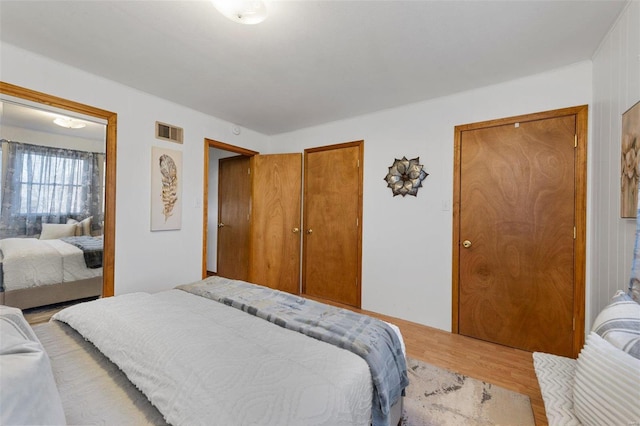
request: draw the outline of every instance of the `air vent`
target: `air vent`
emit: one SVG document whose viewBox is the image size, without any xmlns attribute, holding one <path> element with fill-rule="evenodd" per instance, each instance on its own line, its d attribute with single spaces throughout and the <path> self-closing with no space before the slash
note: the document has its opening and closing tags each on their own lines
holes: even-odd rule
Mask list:
<svg viewBox="0 0 640 426">
<path fill-rule="evenodd" d="M 156 121 L 156 138 L 160 139 L 174 142 L 179 143 L 183 143 L 183 130 L 182 128 L 159 122 Z"/>
</svg>

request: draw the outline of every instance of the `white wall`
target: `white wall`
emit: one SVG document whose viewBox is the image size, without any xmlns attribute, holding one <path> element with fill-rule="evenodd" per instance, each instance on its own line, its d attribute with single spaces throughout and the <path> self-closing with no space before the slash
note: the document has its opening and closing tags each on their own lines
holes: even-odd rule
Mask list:
<svg viewBox="0 0 640 426">
<path fill-rule="evenodd" d="M 90 74 L 4 43 L 0 47 L 0 80 L 13 84 L 118 113 L 117 139 L 116 240 L 115 267 L 115 294 L 137 291 L 156 291 L 171 288 L 176 285 L 200 279 L 202 270 L 202 241 L 203 211 L 202 206 L 204 137 L 259 150 L 269 142 L 266 136 L 244 129 L 240 135 L 233 135 L 231 124 L 170 102 Z M 177 231 L 150 232 L 150 167 L 152 145 L 181 150 L 183 154 L 183 166 L 182 229 Z M 154 139 L 155 120 L 184 127 L 184 145 Z"/>
<path fill-rule="evenodd" d="M 594 159 L 591 178 L 592 216 L 592 252 L 589 257 L 593 284 L 591 302 L 587 306 L 591 324 L 595 316 L 607 303 L 616 290 L 627 288 L 630 274 L 636 224 L 634 219 L 620 219 L 621 130 L 621 117 L 626 110 L 640 100 L 640 1 L 632 1 L 627 7 L 602 43 L 593 58 L 593 124 L 592 153 Z"/>
<path fill-rule="evenodd" d="M 633 243 L 633 224 L 608 215 L 600 219 L 602 204 L 618 205 L 617 198 L 610 200 L 610 193 L 616 194 L 619 169 L 619 136 L 607 134 L 619 128 L 619 115 L 628 103 L 638 99 L 638 68 L 631 66 L 639 45 L 632 36 L 638 27 L 638 2 L 633 2 L 594 59 L 598 77 L 592 82 L 592 65 L 589 61 L 541 74 L 480 89 L 276 136 L 271 138 L 245 129 L 237 136 L 232 133 L 231 124 L 6 44 L 0 44 L 0 80 L 118 113 L 118 138 L 115 289 L 117 294 L 135 291 L 156 291 L 201 278 L 203 151 L 205 137 L 263 152 L 301 152 L 304 148 L 365 139 L 364 187 L 363 286 L 363 308 L 388 314 L 447 330 L 451 327 L 451 208 L 453 162 L 453 129 L 455 125 L 590 103 L 592 98 L 592 83 L 596 92 L 597 136 L 589 141 L 589 183 L 593 189 L 589 212 L 588 247 L 596 289 L 602 288 L 601 279 L 615 283 L 609 287 L 617 289 L 620 275 L 628 274 L 630 260 L 627 255 Z M 180 231 L 150 232 L 150 152 L 153 145 L 183 150 L 183 223 Z M 417 197 L 393 198 L 383 179 L 394 158 L 419 156 L 429 175 Z M 185 143 L 181 146 L 155 139 L 153 135 L 155 120 L 185 128 Z M 591 303 L 591 281 L 587 275 L 587 306 L 600 304 L 599 299 Z M 629 65 L 625 68 L 617 68 L 619 61 Z M 608 287 L 601 294 L 611 293 Z"/>
<path fill-rule="evenodd" d="M 453 189 L 453 141 L 455 125 L 586 104 L 591 102 L 591 62 L 587 61 L 553 71 L 480 89 L 276 136 L 272 140 L 272 152 L 299 152 L 306 148 L 365 139 L 364 182 L 362 308 L 447 330 L 451 329 L 451 294 L 452 222 L 451 201 Z M 395 158 L 419 158 L 428 174 L 417 197 L 393 197 L 383 180 Z"/>
</svg>

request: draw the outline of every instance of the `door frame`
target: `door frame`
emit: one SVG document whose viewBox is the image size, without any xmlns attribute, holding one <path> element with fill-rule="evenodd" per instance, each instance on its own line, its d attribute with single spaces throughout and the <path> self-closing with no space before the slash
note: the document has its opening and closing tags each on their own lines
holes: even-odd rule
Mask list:
<svg viewBox="0 0 640 426">
<path fill-rule="evenodd" d="M 355 147 L 359 147 L 358 170 L 359 187 L 358 194 L 358 209 L 357 216 L 358 224 L 357 257 L 358 261 L 356 274 L 358 285 L 357 305 L 355 307 L 360 309 L 362 298 L 362 247 L 363 209 L 364 145 L 364 140 L 360 140 L 350 142 L 335 144 L 324 146 L 304 149 L 303 162 L 303 184 L 302 207 L 303 211 L 302 216 L 302 229 L 304 230 L 307 226 L 307 217 L 306 213 L 305 202 L 307 195 L 307 189 L 306 185 L 307 179 L 307 155 L 311 153 L 336 149 Z M 307 234 L 303 231 L 301 278 L 301 287 L 302 295 L 306 297 L 306 266 L 307 258 L 306 254 L 307 238 Z"/>
<path fill-rule="evenodd" d="M 250 157 L 258 154 L 260 152 L 233 145 L 211 139 L 205 138 L 204 141 L 204 153 L 203 196 L 203 218 L 202 261 L 202 277 L 203 279 L 207 277 L 207 255 L 208 233 L 208 213 L 209 185 L 208 180 L 210 163 L 209 160 L 209 148 L 215 148 Z"/>
<path fill-rule="evenodd" d="M 102 297 L 113 296 L 115 291 L 114 285 L 115 257 L 115 217 L 116 197 L 117 117 L 116 113 L 80 103 L 0 81 L 0 93 L 25 100 L 75 112 L 105 120 L 106 124 L 105 147 L 106 156 L 105 177 L 104 222 L 103 232 L 104 236 L 103 261 L 103 276 Z"/>
<path fill-rule="evenodd" d="M 571 115 L 576 116 L 575 165 L 575 211 L 574 278 L 573 329 L 573 357 L 577 356 L 584 343 L 585 337 L 585 291 L 586 269 L 586 215 L 587 183 L 587 145 L 588 123 L 588 105 L 572 107 L 480 122 L 455 126 L 454 137 L 454 163 L 452 216 L 453 214 L 452 233 L 452 333 L 459 334 L 459 295 L 460 241 L 461 153 L 462 133 L 466 131 L 498 126 L 513 124 L 520 122 L 539 120 Z"/>
</svg>

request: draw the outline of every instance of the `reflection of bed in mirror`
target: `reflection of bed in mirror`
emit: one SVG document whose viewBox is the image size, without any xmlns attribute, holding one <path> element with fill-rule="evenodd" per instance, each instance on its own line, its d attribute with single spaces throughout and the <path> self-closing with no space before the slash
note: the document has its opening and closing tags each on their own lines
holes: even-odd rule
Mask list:
<svg viewBox="0 0 640 426">
<path fill-rule="evenodd" d="M 100 296 L 102 292 L 102 267 L 103 241 L 102 237 L 82 236 L 69 236 L 55 239 L 21 238 L 9 238 L 0 240 L 0 290 L 0 304 L 12 306 L 24 309 L 74 300 Z"/>
<path fill-rule="evenodd" d="M 0 303 L 23 309 L 100 296 L 103 290 L 103 272 L 102 267 L 106 154 L 105 156 L 105 125 L 83 115 L 66 116 L 66 111 L 45 109 L 38 106 L 24 105 L 18 100 L 3 100 L 0 133 Z M 54 118 L 62 117 L 63 127 L 54 124 Z"/>
</svg>

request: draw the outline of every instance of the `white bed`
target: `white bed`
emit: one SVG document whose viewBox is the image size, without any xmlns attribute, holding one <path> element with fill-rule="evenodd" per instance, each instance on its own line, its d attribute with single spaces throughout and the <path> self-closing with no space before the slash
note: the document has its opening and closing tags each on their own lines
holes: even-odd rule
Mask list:
<svg viewBox="0 0 640 426">
<path fill-rule="evenodd" d="M 372 374 L 366 361 L 354 353 L 279 326 L 225 304 L 177 289 L 154 294 L 138 293 L 97 300 L 72 307 L 58 313 L 51 322 L 33 327 L 49 356 L 68 424 L 158 424 L 165 421 L 175 425 L 370 425 L 372 421 Z M 401 397 L 391 408 L 388 425 L 399 424 L 402 408 Z"/>
<path fill-rule="evenodd" d="M 23 309 L 77 299 L 100 296 L 102 291 L 102 267 L 94 268 L 87 267 L 82 249 L 58 239 L 14 238 L 0 239 L 0 263 L 2 271 L 1 280 L 4 292 L 0 292 L 0 304 L 10 305 Z"/>
</svg>

